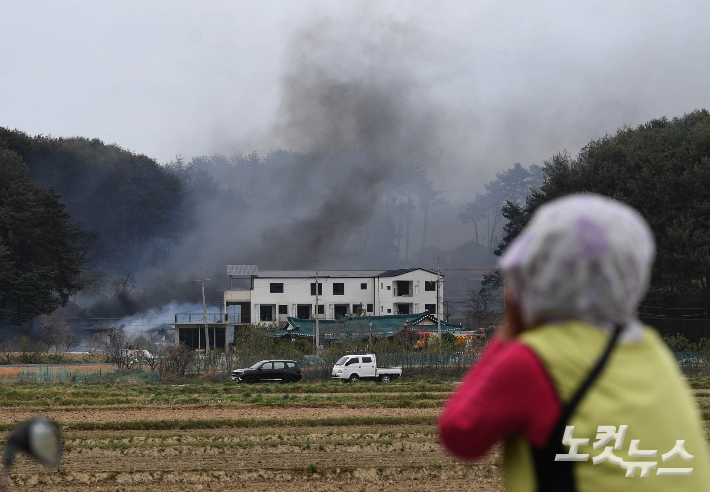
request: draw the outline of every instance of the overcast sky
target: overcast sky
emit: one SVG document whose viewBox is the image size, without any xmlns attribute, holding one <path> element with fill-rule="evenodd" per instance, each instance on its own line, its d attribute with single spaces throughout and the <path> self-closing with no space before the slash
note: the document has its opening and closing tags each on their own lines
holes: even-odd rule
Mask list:
<svg viewBox="0 0 710 492">
<path fill-rule="evenodd" d="M 294 112 L 306 111 L 321 85 L 313 84 L 293 90 L 294 80 L 307 80 L 314 69 L 327 78 L 378 88 L 377 94 L 398 97 L 409 106 L 399 116 L 408 123 L 394 139 L 403 150 L 417 141 L 426 141 L 427 151 L 417 150 L 453 203 L 467 199 L 497 172 L 515 163 L 536 164 L 565 148 L 575 153 L 587 142 L 624 125 L 636 125 L 655 117 L 674 116 L 708 106 L 710 79 L 710 1 L 675 2 L 465 1 L 340 2 L 328 1 L 127 1 L 113 2 L 4 2 L 0 19 L 0 125 L 36 134 L 95 137 L 167 163 L 178 153 L 188 159 L 196 155 L 273 150 L 281 146 L 303 151 L 337 150 L 339 146 L 358 145 L 357 139 L 309 134 L 308 119 L 294 132 Z M 347 121 L 351 105 L 333 107 Z"/>
</svg>

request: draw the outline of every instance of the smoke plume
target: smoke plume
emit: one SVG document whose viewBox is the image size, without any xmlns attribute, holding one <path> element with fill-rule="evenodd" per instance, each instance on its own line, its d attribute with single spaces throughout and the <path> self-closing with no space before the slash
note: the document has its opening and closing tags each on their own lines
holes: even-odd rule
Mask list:
<svg viewBox="0 0 710 492">
<path fill-rule="evenodd" d="M 321 22 L 298 31 L 288 48 L 288 66 L 282 78 L 281 104 L 269 138 L 275 146 L 289 149 L 258 158 L 253 155 L 215 156 L 177 165 L 178 172 L 204 178 L 204 171 L 216 179 L 213 188 L 201 189 L 199 179 L 182 181 L 195 183 L 184 213 L 190 216 L 193 227 L 182 237 L 166 265 L 136 273 L 139 285 L 148 287 L 137 295 L 122 295 L 97 302 L 82 311 L 88 317 L 133 315 L 174 301 L 193 302 L 200 295 L 198 284 L 185 284 L 197 276 L 201 265 L 208 278 L 208 298 L 214 301 L 219 290 L 227 287 L 226 264 L 259 264 L 262 269 L 391 268 L 402 266 L 397 254 L 392 255 L 391 197 L 426 176 L 426 169 L 435 166 L 442 152 L 440 131 L 446 126 L 415 71 L 424 62 L 425 38 L 413 27 L 395 23 L 359 25 Z"/>
</svg>

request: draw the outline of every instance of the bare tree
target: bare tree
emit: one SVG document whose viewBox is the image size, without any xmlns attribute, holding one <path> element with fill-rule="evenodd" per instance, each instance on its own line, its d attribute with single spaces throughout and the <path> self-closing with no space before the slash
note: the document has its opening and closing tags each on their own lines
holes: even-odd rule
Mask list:
<svg viewBox="0 0 710 492">
<path fill-rule="evenodd" d="M 13 340 L 6 338 L 0 338 L 0 354 L 3 360 L 8 364 L 12 364 L 12 357 L 15 350 L 15 344 Z"/>
<path fill-rule="evenodd" d="M 180 343 L 172 348 L 166 356 L 159 359 L 160 360 L 159 369 L 162 374 L 172 374 L 178 376 L 184 376 L 187 368 L 193 361 L 196 357 L 196 352 L 182 343 Z"/>
<path fill-rule="evenodd" d="M 118 295 L 119 293 L 124 291 L 131 295 L 134 295 L 136 291 L 136 283 L 135 278 L 130 274 L 132 273 L 127 273 L 125 277 L 115 278 L 110 279 L 110 286 L 114 297 Z"/>
<path fill-rule="evenodd" d="M 478 291 L 471 291 L 466 301 L 466 309 L 464 321 L 465 326 L 470 330 L 480 328 L 485 328 L 493 326 L 499 323 L 502 317 L 502 306 L 500 289 L 490 289 L 482 288 Z"/>
<path fill-rule="evenodd" d="M 81 343 L 81 338 L 77 332 L 72 329 L 67 325 L 66 329 L 63 331 L 63 335 L 60 342 L 64 353 L 69 352 L 78 347 Z"/>
<path fill-rule="evenodd" d="M 131 335 L 113 326 L 108 326 L 101 334 L 100 344 L 105 355 L 107 362 L 117 364 L 118 368 L 131 368 L 137 361 L 136 356 L 130 348 L 133 344 L 133 339 Z"/>
<path fill-rule="evenodd" d="M 81 338 L 71 327 L 64 316 L 61 315 L 60 310 L 56 310 L 52 315 L 46 316 L 39 316 L 40 320 L 43 325 L 43 335 L 42 340 L 47 347 L 47 353 L 52 347 L 55 353 L 63 353 L 68 352 L 77 347 L 81 342 Z"/>
<path fill-rule="evenodd" d="M 47 345 L 47 352 L 49 352 L 51 348 L 54 348 L 55 354 L 59 349 L 60 344 L 62 337 L 61 319 L 48 316 L 39 316 L 40 321 L 43 325 L 43 332 L 42 341 Z"/>
<path fill-rule="evenodd" d="M 426 246 L 429 211 L 432 209 L 445 203 L 444 198 L 440 196 L 442 191 L 433 189 L 433 180 L 428 179 L 425 171 L 420 171 L 418 174 L 417 185 L 417 192 L 419 199 L 419 207 L 423 215 L 423 230 L 421 252 L 423 252 Z"/>
<path fill-rule="evenodd" d="M 143 336 L 140 337 L 141 340 L 136 340 L 136 345 L 139 345 L 140 349 L 138 352 L 138 361 L 142 364 L 149 365 L 151 372 L 159 366 L 162 353 L 160 344 L 156 340 L 156 336 L 147 338 Z"/>
</svg>

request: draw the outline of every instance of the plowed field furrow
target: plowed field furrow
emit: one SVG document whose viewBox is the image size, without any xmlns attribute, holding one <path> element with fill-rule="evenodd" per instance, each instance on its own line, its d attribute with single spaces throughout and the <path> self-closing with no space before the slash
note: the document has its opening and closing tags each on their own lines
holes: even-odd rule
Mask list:
<svg viewBox="0 0 710 492">
<path fill-rule="evenodd" d="M 50 419 L 62 423 L 87 422 L 109 422 L 204 419 L 282 419 L 286 425 L 289 420 L 321 418 L 356 417 L 374 417 L 437 416 L 440 408 L 411 409 L 407 408 L 343 408 L 339 407 L 315 408 L 279 408 L 245 405 L 240 407 L 180 406 L 161 406 L 138 408 L 79 408 L 49 409 L 41 412 L 22 409 L 0 409 L 0 422 L 18 422 L 36 415 L 40 413 Z"/>
</svg>

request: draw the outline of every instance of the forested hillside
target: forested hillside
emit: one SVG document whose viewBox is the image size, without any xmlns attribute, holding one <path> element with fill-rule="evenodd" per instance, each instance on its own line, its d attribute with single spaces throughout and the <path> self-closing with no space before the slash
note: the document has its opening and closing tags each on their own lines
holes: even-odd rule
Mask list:
<svg viewBox="0 0 710 492">
<path fill-rule="evenodd" d="M 602 194 L 627 203 L 639 210 L 652 227 L 657 243 L 657 258 L 654 266 L 651 290 L 642 308 L 642 314 L 650 319 L 699 320 L 706 319 L 710 310 L 710 170 L 710 111 L 698 110 L 678 118 L 655 119 L 634 128 L 626 127 L 591 142 L 574 158 L 565 151 L 554 156 L 544 164 L 545 183 L 531 197 L 523 208 L 509 203 L 506 214 L 516 220 L 509 228 L 504 247 L 529 219 L 532 212 L 546 202 L 569 193 L 590 192 Z"/>
<path fill-rule="evenodd" d="M 32 137 L 21 131 L 0 128 L 0 147 L 16 152 L 29 166 L 31 179 L 40 186 L 53 187 L 61 196 L 61 201 L 65 203 L 74 223 L 84 232 L 82 243 L 86 251 L 86 266 L 101 268 L 113 274 L 124 274 L 146 265 L 154 264 L 168 255 L 184 224 L 182 217 L 183 186 L 179 178 L 168 172 L 153 159 L 130 152 L 115 145 L 107 145 L 97 139 L 75 138 Z"/>
<path fill-rule="evenodd" d="M 187 162 L 180 158 L 161 166 L 155 160 L 94 139 L 30 136 L 21 131 L 0 128 L 0 148 L 28 169 L 28 175 L 38 189 L 53 190 L 55 199 L 66 205 L 67 221 L 75 231 L 81 254 L 81 294 L 86 316 L 123 316 L 173 302 L 193 301 L 194 294 L 191 283 L 202 266 L 214 292 L 223 286 L 226 263 L 256 263 L 272 268 L 312 268 L 316 266 L 354 268 L 396 268 L 414 261 L 427 236 L 428 212 L 443 201 L 443 193 L 435 189 L 423 164 L 403 161 L 396 156 L 355 149 L 332 154 L 308 155 L 281 150 L 262 156 L 255 153 L 196 157 Z M 420 228 L 421 246 L 410 241 L 415 226 Z M 48 312 L 43 308 L 33 314 Z"/>
</svg>

